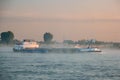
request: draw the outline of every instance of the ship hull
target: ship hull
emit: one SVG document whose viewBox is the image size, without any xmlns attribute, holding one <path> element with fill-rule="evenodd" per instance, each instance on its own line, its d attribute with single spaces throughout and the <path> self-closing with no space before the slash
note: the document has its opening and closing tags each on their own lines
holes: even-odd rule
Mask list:
<svg viewBox="0 0 120 80">
<path fill-rule="evenodd" d="M 13 51 L 16 52 L 21 52 L 34 53 L 74 53 L 87 52 L 101 52 L 101 50 L 100 49 L 92 48 L 38 48 L 28 49 L 30 48 L 26 49 L 19 49 L 21 50 L 15 49 L 13 47 Z"/>
</svg>

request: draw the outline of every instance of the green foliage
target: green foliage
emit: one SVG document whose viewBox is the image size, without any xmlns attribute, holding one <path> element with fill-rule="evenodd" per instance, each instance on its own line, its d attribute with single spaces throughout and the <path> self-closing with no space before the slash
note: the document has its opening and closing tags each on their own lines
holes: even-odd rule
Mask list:
<svg viewBox="0 0 120 80">
<path fill-rule="evenodd" d="M 43 37 L 44 39 L 45 44 L 46 43 L 50 43 L 52 41 L 53 37 L 54 36 L 50 33 L 46 32 Z"/>
<path fill-rule="evenodd" d="M 64 40 L 63 43 L 72 44 L 74 44 L 74 41 L 70 40 Z"/>
<path fill-rule="evenodd" d="M 120 43 L 113 43 L 113 47 L 115 47 L 120 48 Z"/>
<path fill-rule="evenodd" d="M 2 43 L 7 43 L 7 44 L 12 42 L 14 38 L 14 36 L 13 32 L 9 31 L 7 32 L 2 32 L 1 35 L 1 39 Z"/>
</svg>

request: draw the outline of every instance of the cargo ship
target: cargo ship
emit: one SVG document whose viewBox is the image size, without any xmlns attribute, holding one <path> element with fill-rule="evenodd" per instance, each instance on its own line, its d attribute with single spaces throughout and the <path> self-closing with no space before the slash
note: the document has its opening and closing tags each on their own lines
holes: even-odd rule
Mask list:
<svg viewBox="0 0 120 80">
<path fill-rule="evenodd" d="M 58 47 L 60 48 L 56 47 L 52 48 L 54 47 L 40 47 L 40 46 L 36 41 L 32 40 L 24 40 L 20 43 L 15 44 L 14 48 L 13 46 L 13 51 L 16 52 L 20 52 L 35 53 L 74 53 L 89 52 L 101 52 L 101 50 L 99 48 L 93 47 L 82 48 L 78 47 Z"/>
</svg>

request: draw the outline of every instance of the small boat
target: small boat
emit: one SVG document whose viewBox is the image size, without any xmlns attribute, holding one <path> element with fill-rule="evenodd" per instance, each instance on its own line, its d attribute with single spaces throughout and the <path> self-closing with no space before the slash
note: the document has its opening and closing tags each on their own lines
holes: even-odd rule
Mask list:
<svg viewBox="0 0 120 80">
<path fill-rule="evenodd" d="M 37 53 L 73 53 L 88 52 L 100 52 L 102 51 L 98 48 L 89 47 L 87 48 L 73 47 L 68 47 L 64 48 L 66 47 L 62 48 L 64 47 L 58 47 L 60 48 L 54 47 L 55 48 L 51 47 L 40 47 L 38 43 L 36 41 L 32 40 L 24 40 L 20 43 L 16 44 L 15 45 L 13 49 L 14 52 L 22 52 Z"/>
<path fill-rule="evenodd" d="M 80 51 L 83 52 L 100 52 L 102 51 L 98 48 L 80 48 Z"/>
</svg>

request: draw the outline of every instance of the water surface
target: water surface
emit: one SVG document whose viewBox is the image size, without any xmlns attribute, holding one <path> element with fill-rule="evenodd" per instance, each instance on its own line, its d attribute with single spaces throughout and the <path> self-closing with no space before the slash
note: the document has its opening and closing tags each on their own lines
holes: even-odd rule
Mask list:
<svg viewBox="0 0 120 80">
<path fill-rule="evenodd" d="M 99 53 L 49 53 L 45 54 L 39 53 L 17 53 L 13 52 L 11 48 L 7 47 L 9 48 L 3 47 L 5 48 L 0 48 L 0 80 L 120 80 L 120 50 L 108 49 L 103 50 L 103 52 Z"/>
</svg>

